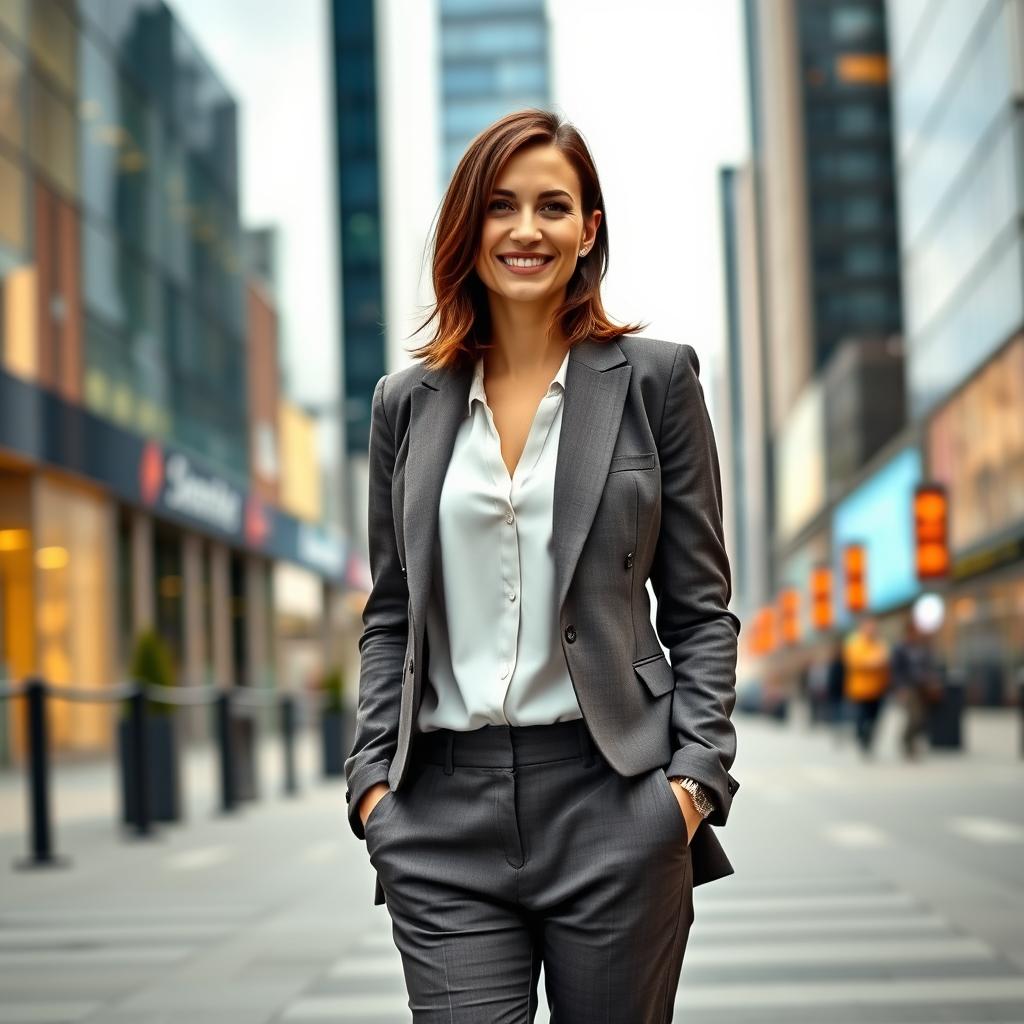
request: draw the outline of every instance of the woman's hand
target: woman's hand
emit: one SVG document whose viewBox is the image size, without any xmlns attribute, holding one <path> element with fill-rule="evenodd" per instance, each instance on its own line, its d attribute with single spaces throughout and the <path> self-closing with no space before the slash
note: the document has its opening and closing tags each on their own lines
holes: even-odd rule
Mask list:
<svg viewBox="0 0 1024 1024">
<path fill-rule="evenodd" d="M 673 790 L 682 812 L 687 826 L 688 846 L 692 841 L 693 837 L 699 825 L 703 821 L 703 817 L 697 809 L 690 794 L 676 779 L 671 780 Z"/>
<path fill-rule="evenodd" d="M 389 792 L 389 787 L 387 783 L 380 782 L 376 784 L 366 791 L 360 801 L 359 812 L 360 817 L 364 830 L 366 822 L 370 814 L 380 799 Z"/>
</svg>

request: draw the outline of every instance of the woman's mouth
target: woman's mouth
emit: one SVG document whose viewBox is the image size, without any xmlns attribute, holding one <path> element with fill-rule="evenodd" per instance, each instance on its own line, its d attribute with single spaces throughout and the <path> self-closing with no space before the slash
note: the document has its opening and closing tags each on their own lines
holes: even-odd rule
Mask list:
<svg viewBox="0 0 1024 1024">
<path fill-rule="evenodd" d="M 545 255 L 537 257 L 511 257 L 501 256 L 497 257 L 498 261 L 508 270 L 512 273 L 520 275 L 526 275 L 535 274 L 543 270 L 549 263 L 553 262 L 554 257 Z"/>
</svg>

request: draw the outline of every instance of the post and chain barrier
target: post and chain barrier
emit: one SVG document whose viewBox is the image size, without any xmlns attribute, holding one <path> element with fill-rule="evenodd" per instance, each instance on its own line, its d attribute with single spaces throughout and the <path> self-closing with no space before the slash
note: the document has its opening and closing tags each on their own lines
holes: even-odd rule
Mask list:
<svg viewBox="0 0 1024 1024">
<path fill-rule="evenodd" d="M 47 700 L 54 699 L 85 703 L 128 703 L 127 769 L 135 778 L 130 818 L 137 838 L 153 836 L 153 809 L 150 805 L 150 764 L 148 754 L 148 708 L 151 703 L 177 707 L 214 706 L 215 712 L 221 813 L 235 812 L 239 802 L 233 723 L 241 710 L 251 714 L 277 703 L 283 756 L 284 796 L 294 797 L 299 794 L 295 755 L 295 736 L 299 695 L 238 687 L 229 688 L 204 686 L 168 687 L 150 683 L 127 682 L 101 690 L 84 690 L 57 685 L 34 676 L 20 684 L 0 680 L 0 700 L 25 699 L 26 716 L 27 772 L 29 831 L 29 855 L 14 864 L 19 869 L 70 866 L 70 860 L 56 853 L 52 815 Z M 326 703 L 326 694 L 306 695 L 317 711 Z"/>
</svg>

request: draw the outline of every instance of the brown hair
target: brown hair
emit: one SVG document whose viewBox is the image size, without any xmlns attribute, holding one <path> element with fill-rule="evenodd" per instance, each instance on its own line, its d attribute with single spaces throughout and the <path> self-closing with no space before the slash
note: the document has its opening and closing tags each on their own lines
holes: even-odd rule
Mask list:
<svg viewBox="0 0 1024 1024">
<path fill-rule="evenodd" d="M 432 341 L 410 352 L 415 357 L 423 357 L 429 369 L 454 367 L 464 360 L 475 359 L 479 349 L 488 346 L 491 325 L 486 290 L 475 269 L 486 204 L 500 172 L 510 158 L 521 149 L 536 144 L 553 144 L 571 163 L 580 179 L 583 214 L 588 217 L 596 208 L 603 213 L 589 257 L 580 261 L 566 286 L 565 302 L 555 310 L 548 331 L 559 323 L 571 346 L 588 337 L 605 342 L 647 328 L 646 323 L 617 326 L 607 318 L 600 296 L 600 285 L 607 271 L 609 251 L 607 217 L 597 171 L 585 141 L 576 128 L 554 112 L 531 108 L 507 114 L 473 138 L 454 172 L 441 205 L 434 238 L 432 278 L 436 300 L 431 315 L 413 334 L 417 334 L 436 317 L 439 323 Z"/>
</svg>

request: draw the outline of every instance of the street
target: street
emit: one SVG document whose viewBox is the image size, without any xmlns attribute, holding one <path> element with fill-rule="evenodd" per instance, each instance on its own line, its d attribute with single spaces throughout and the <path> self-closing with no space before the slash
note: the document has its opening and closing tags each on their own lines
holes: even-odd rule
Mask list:
<svg viewBox="0 0 1024 1024">
<path fill-rule="evenodd" d="M 1011 710 L 970 709 L 966 723 L 966 753 L 933 752 L 917 763 L 903 763 L 896 754 L 899 710 L 891 707 L 881 718 L 875 759 L 864 763 L 848 738 L 841 743 L 798 713 L 787 725 L 737 716 L 739 754 L 732 772 L 742 784 L 721 837 L 737 874 L 695 890 L 696 921 L 689 937 L 675 1016 L 688 1024 L 960 1022 L 1024 1022 L 1024 770 L 1018 721 Z M 0 850 L 5 874 L 0 901 L 0 1023 L 253 1024 L 328 1020 L 385 1024 L 409 1020 L 399 957 L 392 944 L 386 907 L 372 905 L 373 871 L 345 822 L 343 784 L 310 784 L 316 754 L 306 737 L 300 760 L 307 793 L 289 801 L 265 783 L 264 799 L 230 820 L 215 815 L 211 792 L 190 803 L 190 819 L 147 841 L 121 841 L 111 823 L 110 774 L 81 768 L 57 773 L 56 804 L 75 820 L 57 825 L 57 850 L 72 861 L 67 869 L 20 871 L 12 865 L 25 854 L 20 776 L 0 775 Z"/>
</svg>

